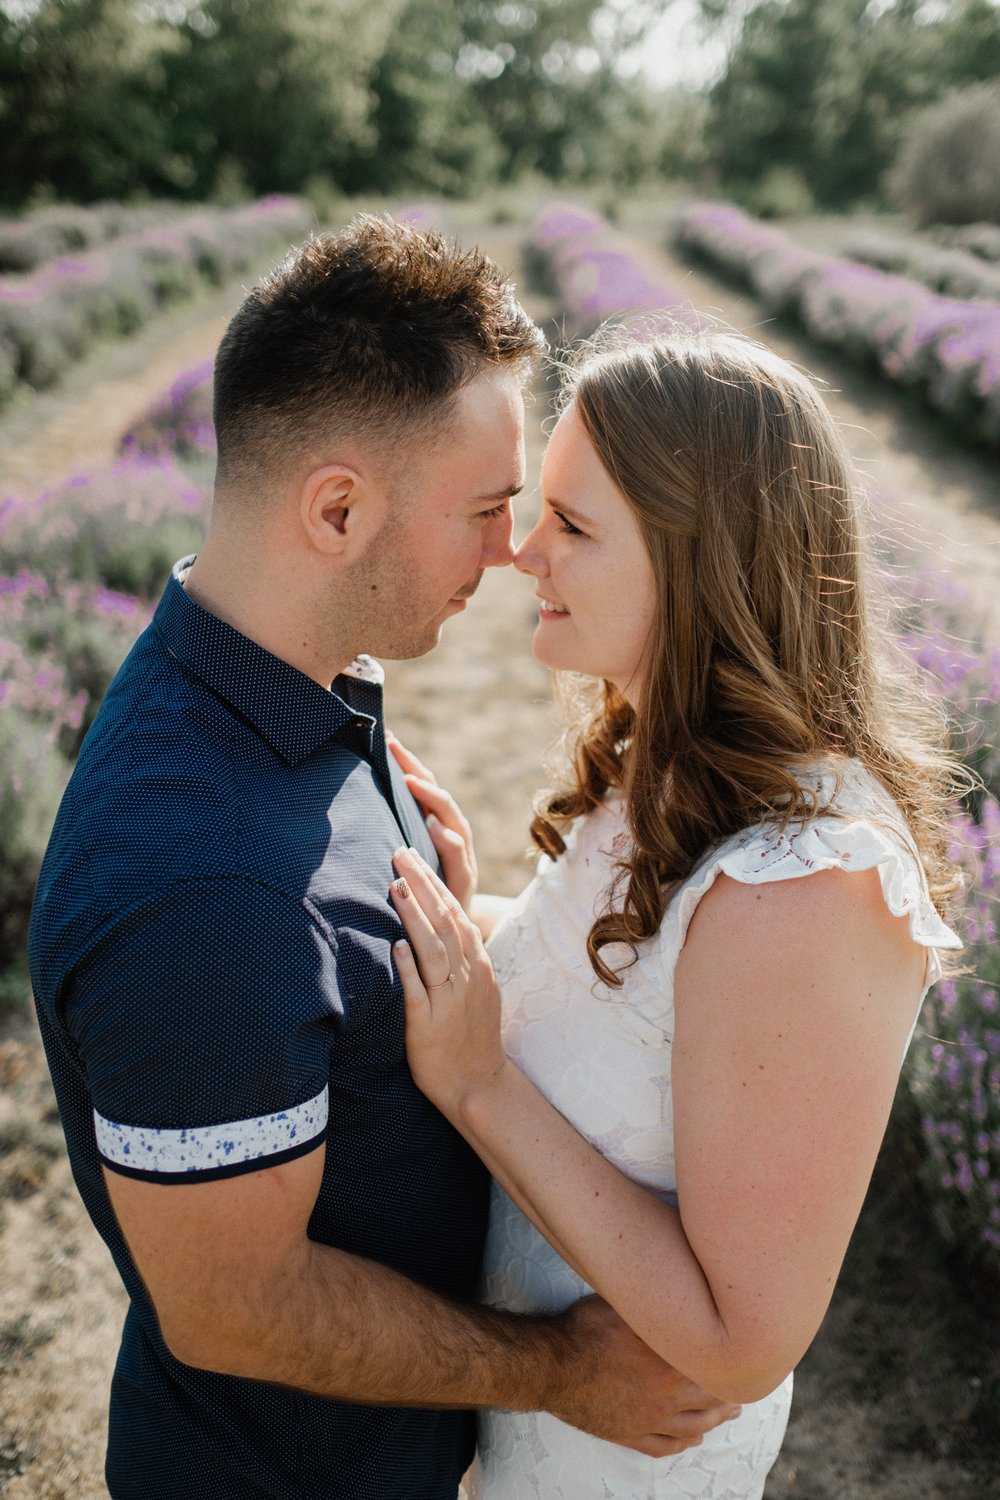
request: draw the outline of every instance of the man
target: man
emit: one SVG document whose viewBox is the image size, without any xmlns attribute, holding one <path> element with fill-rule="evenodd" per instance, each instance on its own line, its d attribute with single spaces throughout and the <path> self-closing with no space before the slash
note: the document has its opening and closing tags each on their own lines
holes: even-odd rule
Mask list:
<svg viewBox="0 0 1000 1500">
<path fill-rule="evenodd" d="M 408 658 L 433 648 L 443 621 L 463 608 L 486 567 L 510 562 L 510 499 L 523 485 L 521 380 L 542 339 L 492 264 L 404 226 L 369 217 L 294 254 L 246 298 L 219 347 L 214 395 L 219 458 L 212 528 L 200 555 L 175 568 L 154 620 L 116 677 L 82 752 L 52 835 L 31 919 L 30 960 L 39 1015 L 78 1185 L 132 1298 L 112 1387 L 107 1479 L 114 1500 L 264 1500 L 452 1500 L 472 1450 L 472 1407 L 544 1408 L 581 1427 L 656 1454 L 677 1451 L 731 1413 L 661 1364 L 597 1298 L 559 1317 L 518 1319 L 471 1304 L 486 1221 L 487 1177 L 479 1161 L 415 1087 L 406 1066 L 399 984 L 389 952 L 402 931 L 387 896 L 400 838 L 434 857 L 421 817 L 385 744 L 377 668 L 362 652 Z"/>
</svg>

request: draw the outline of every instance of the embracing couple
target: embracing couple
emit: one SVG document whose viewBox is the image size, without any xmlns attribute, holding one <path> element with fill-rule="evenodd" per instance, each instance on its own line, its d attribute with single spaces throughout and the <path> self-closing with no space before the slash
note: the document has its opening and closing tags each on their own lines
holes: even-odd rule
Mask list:
<svg viewBox="0 0 1000 1500">
<path fill-rule="evenodd" d="M 153 620 L 114 680 L 67 789 L 39 881 L 29 947 L 36 1003 L 77 1184 L 131 1296 L 111 1393 L 107 1481 L 114 1500 L 454 1500 L 464 1471 L 476 1500 L 759 1497 L 785 1430 L 793 1369 L 821 1322 L 872 1169 L 922 995 L 955 938 L 942 919 L 952 881 L 939 828 L 950 770 L 912 685 L 882 669 L 850 471 L 831 420 L 807 378 L 754 342 L 730 334 L 605 340 L 565 371 L 562 407 L 543 464 L 538 522 L 513 552 L 511 499 L 524 485 L 522 385 L 543 341 L 493 264 L 407 226 L 369 216 L 294 253 L 246 298 L 219 346 L 215 380 L 218 474 L 211 530 L 199 556 L 178 563 Z M 537 657 L 576 682 L 571 769 L 535 815 L 536 878 L 505 911 L 477 898 L 469 826 L 447 792 L 385 731 L 377 661 L 427 653 L 490 567 L 514 564 L 538 597 Z"/>
</svg>

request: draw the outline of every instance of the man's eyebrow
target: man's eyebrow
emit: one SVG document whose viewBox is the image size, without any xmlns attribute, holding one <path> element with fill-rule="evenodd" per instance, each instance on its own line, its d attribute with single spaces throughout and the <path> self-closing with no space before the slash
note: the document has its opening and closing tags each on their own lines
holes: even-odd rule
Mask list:
<svg viewBox="0 0 1000 1500">
<path fill-rule="evenodd" d="M 473 498 L 473 503 L 497 503 L 508 498 L 514 497 L 524 489 L 524 480 L 518 482 L 514 482 L 494 493 L 480 495 Z"/>
</svg>

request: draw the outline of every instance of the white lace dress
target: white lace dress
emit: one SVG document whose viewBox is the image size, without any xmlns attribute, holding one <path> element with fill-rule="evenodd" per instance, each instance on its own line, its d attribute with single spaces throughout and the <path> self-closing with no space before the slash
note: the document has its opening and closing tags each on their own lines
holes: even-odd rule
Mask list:
<svg viewBox="0 0 1000 1500">
<path fill-rule="evenodd" d="M 908 915 L 913 939 L 928 947 L 927 985 L 940 975 L 934 948 L 961 946 L 929 901 L 924 876 L 898 812 L 879 782 L 856 763 L 849 762 L 836 803 L 849 818 L 823 817 L 795 836 L 757 826 L 712 849 L 674 895 L 657 936 L 643 946 L 620 991 L 596 983 L 584 942 L 609 884 L 612 860 L 626 835 L 618 796 L 570 829 L 566 853 L 555 862 L 542 858 L 535 878 L 498 926 L 489 946 L 504 994 L 504 1043 L 510 1056 L 585 1138 L 625 1173 L 657 1195 L 671 1195 L 676 1186 L 671 1097 L 674 968 L 695 907 L 720 872 L 749 885 L 805 876 L 818 869 L 877 870 L 891 912 Z M 654 1459 L 589 1436 L 545 1413 L 481 1412 L 478 1456 L 468 1481 L 471 1500 L 748 1500 L 759 1497 L 784 1435 L 793 1384 L 790 1375 L 779 1388 L 706 1436 L 702 1445 L 671 1458 Z M 516 1312 L 559 1311 L 590 1290 L 494 1183 L 482 1292 L 487 1302 Z M 835 782 L 819 768 L 812 780 L 826 800 Z M 614 967 L 615 949 L 603 950 Z"/>
</svg>

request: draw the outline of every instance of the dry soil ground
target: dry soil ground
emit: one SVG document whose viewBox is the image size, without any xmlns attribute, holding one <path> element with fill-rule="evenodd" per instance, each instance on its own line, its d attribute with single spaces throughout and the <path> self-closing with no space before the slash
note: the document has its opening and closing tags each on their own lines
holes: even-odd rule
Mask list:
<svg viewBox="0 0 1000 1500">
<path fill-rule="evenodd" d="M 920 1204 L 910 1199 L 891 1160 L 883 1163 L 829 1318 L 800 1370 L 795 1411 L 783 1455 L 768 1485 L 768 1500 L 986 1500 L 1000 1495 L 1000 1450 L 985 1416 L 983 1394 L 996 1375 L 995 1324 L 967 1292 L 934 1247 Z M 105 1493 L 102 1470 L 106 1394 L 124 1309 L 123 1294 L 109 1257 L 85 1216 L 72 1183 L 34 1026 L 25 1015 L 0 1025 L 0 1495 L 15 1500 L 95 1500 Z M 447 627 L 440 649 L 425 659 L 391 666 L 388 687 L 391 723 L 458 795 L 476 827 L 484 888 L 513 893 L 526 881 L 526 814 L 555 725 L 547 676 L 531 659 L 532 589 L 524 579 L 489 574 L 463 620 Z M 1000 567 L 1000 492 L 993 460 L 965 451 L 936 424 L 870 380 L 804 345 L 788 331 L 764 326 L 754 304 L 718 283 L 663 259 L 663 220 L 636 214 L 626 222 L 661 269 L 684 279 L 689 298 L 739 327 L 753 329 L 829 382 L 831 400 L 874 487 L 901 497 L 917 535 L 954 569 L 978 578 L 993 596 Z M 128 341 L 99 351 L 56 392 L 24 402 L 0 423 L 0 491 L 32 491 L 51 478 L 110 459 L 121 430 L 182 370 L 210 355 L 240 293 L 230 291 L 180 311 Z M 487 225 L 467 211 L 455 217 L 463 240 L 480 239 L 502 264 L 517 269 L 522 233 L 519 227 Z M 537 476 L 545 402 L 541 389 L 529 415 L 529 473 Z M 553 309 L 526 289 L 526 297 L 543 320 Z M 534 504 L 530 492 L 521 505 L 526 520 Z"/>
</svg>

